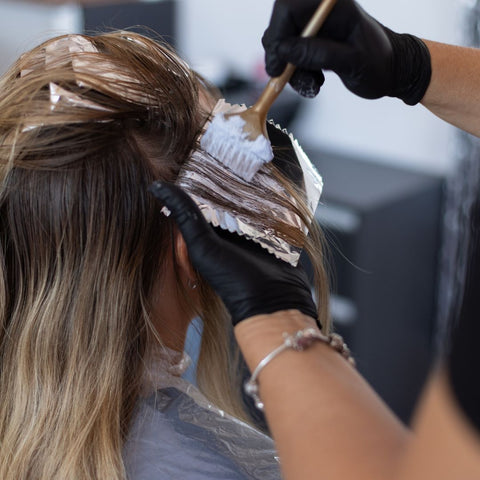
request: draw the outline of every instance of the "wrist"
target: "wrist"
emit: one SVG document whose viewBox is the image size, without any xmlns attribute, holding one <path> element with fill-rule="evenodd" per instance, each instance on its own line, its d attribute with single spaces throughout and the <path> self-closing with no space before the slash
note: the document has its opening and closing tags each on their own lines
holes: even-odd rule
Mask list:
<svg viewBox="0 0 480 480">
<path fill-rule="evenodd" d="M 393 52 L 393 73 L 394 83 L 389 96 L 400 98 L 408 105 L 414 106 L 421 101 L 427 90 L 431 80 L 432 72 L 430 52 L 427 46 L 421 39 L 409 34 L 398 34 L 385 27 L 383 27 L 391 43 Z"/>
<path fill-rule="evenodd" d="M 283 333 L 292 334 L 299 330 L 311 327 L 318 329 L 316 322 L 313 318 L 297 310 L 286 310 L 268 314 L 257 315 L 244 320 L 234 327 L 235 336 L 241 350 L 250 369 L 253 370 L 264 357 L 274 349 L 278 347 L 283 340 Z"/>
</svg>

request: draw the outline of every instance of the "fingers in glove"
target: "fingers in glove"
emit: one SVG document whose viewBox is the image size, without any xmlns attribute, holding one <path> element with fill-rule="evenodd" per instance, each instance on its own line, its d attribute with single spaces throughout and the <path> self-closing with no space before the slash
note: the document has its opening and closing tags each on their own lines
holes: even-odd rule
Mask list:
<svg viewBox="0 0 480 480">
<path fill-rule="evenodd" d="M 281 42 L 277 50 L 279 58 L 284 61 L 292 63 L 300 69 L 309 71 L 320 72 L 324 69 L 333 71 L 340 75 L 349 73 L 354 70 L 359 60 L 354 49 L 348 44 L 322 38 L 290 38 Z"/>
<path fill-rule="evenodd" d="M 277 1 L 274 6 L 271 17 L 269 26 L 262 37 L 262 43 L 265 50 L 265 64 L 267 73 L 272 77 L 280 76 L 286 66 L 286 62 L 280 58 L 277 53 L 278 46 L 283 39 L 297 36 L 300 32 L 293 22 L 290 13 L 289 8 L 282 2 Z"/>
<path fill-rule="evenodd" d="M 277 51 L 280 41 L 275 41 L 268 39 L 268 29 L 262 38 L 262 43 L 264 47 L 265 51 L 265 67 L 267 74 L 271 77 L 276 77 L 281 75 L 285 68 L 287 63 L 279 57 Z"/>
<path fill-rule="evenodd" d="M 320 89 L 324 82 L 325 78 L 322 71 L 310 71 L 302 69 L 297 69 L 292 76 L 290 80 L 290 83 L 293 89 L 297 91 L 301 95 L 306 98 L 313 98 L 319 93 Z"/>
<path fill-rule="evenodd" d="M 215 251 L 221 250 L 221 241 L 207 222 L 193 200 L 182 189 L 175 185 L 163 182 L 154 182 L 148 189 L 158 200 L 170 210 L 173 218 L 175 220 L 186 243 L 190 258 L 192 262 L 197 268 L 205 262 L 207 256 L 215 255 Z"/>
</svg>

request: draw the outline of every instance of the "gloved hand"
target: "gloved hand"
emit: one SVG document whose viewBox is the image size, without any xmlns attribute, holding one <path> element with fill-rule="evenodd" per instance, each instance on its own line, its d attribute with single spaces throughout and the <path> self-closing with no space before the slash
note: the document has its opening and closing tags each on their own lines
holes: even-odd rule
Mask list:
<svg viewBox="0 0 480 480">
<path fill-rule="evenodd" d="M 347 88 L 360 97 L 371 99 L 387 96 L 401 98 L 407 105 L 414 105 L 423 98 L 431 79 L 431 61 L 428 49 L 422 40 L 407 34 L 397 34 L 382 25 L 369 15 L 353 0 L 338 0 L 317 36 L 312 38 L 300 38 L 299 35 L 319 4 L 319 0 L 276 0 L 269 25 L 262 39 L 266 54 L 266 71 L 271 76 L 279 76 L 283 71 L 288 61 L 298 67 L 290 82 L 293 88 L 305 97 L 312 97 L 316 95 L 324 81 L 322 70 L 331 70 L 337 73 Z"/>
<path fill-rule="evenodd" d="M 159 201 L 169 209 L 184 238 L 192 264 L 209 283 L 223 301 L 231 315 L 234 326 L 242 320 L 255 315 L 271 313 L 283 310 L 296 309 L 316 319 L 317 311 L 312 298 L 306 274 L 301 267 L 295 267 L 275 257 L 255 243 L 232 233 L 221 231 L 216 232 L 206 221 L 196 205 L 190 197 L 178 187 L 168 183 L 154 182 L 149 189 Z"/>
</svg>

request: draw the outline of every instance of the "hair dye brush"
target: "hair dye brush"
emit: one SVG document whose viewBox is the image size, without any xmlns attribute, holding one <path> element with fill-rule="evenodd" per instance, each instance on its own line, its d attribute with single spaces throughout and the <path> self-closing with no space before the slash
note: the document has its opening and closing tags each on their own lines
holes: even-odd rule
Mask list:
<svg viewBox="0 0 480 480">
<path fill-rule="evenodd" d="M 296 67 L 289 63 L 279 77 L 271 78 L 255 104 L 249 108 L 239 113 L 219 113 L 215 115 L 201 139 L 201 147 L 213 157 L 231 169 L 239 176 L 249 181 L 262 166 L 273 159 L 273 153 L 266 129 L 266 120 L 269 109 L 290 79 Z M 311 37 L 317 34 L 335 4 L 337 0 L 323 0 L 302 32 L 301 37 Z"/>
</svg>

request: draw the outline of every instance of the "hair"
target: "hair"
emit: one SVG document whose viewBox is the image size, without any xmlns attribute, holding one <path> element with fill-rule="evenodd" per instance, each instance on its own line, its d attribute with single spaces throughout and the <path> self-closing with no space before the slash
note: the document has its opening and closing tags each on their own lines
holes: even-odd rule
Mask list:
<svg viewBox="0 0 480 480">
<path fill-rule="evenodd" d="M 146 189 L 154 179 L 174 182 L 182 165 L 190 155 L 208 115 L 199 99 L 207 86 L 168 46 L 130 32 L 115 32 L 91 37 L 76 35 L 55 38 L 24 54 L 0 80 L 0 342 L 0 476 L 3 480 L 34 479 L 125 479 L 122 448 L 141 388 L 140 381 L 149 345 L 157 341 L 151 317 L 152 289 L 172 249 L 173 222 L 159 213 L 159 205 Z M 237 417 L 246 418 L 232 381 L 235 365 L 231 360 L 229 316 L 220 300 L 206 284 L 201 281 L 199 314 L 205 322 L 198 371 L 198 386 L 213 403 Z M 318 239 L 286 230 L 283 235 L 294 242 L 305 241 L 316 272 L 320 320 L 328 327 L 327 296 L 328 289 Z M 72 40 L 88 42 L 93 48 L 80 51 L 71 47 Z M 301 207 L 296 207 L 306 224 L 312 220 Z M 301 203 L 300 194 L 284 179 L 286 186 Z"/>
</svg>

